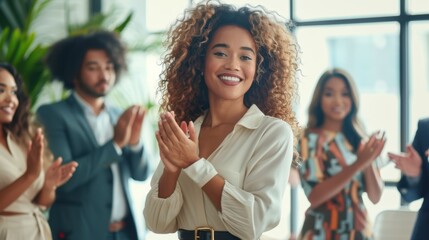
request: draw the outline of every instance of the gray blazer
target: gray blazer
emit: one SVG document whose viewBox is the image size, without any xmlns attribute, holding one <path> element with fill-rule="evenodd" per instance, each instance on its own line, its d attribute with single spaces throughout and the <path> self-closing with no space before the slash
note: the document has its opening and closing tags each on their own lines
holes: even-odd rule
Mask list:
<svg viewBox="0 0 429 240">
<path fill-rule="evenodd" d="M 111 140 L 101 146 L 97 142 L 92 130 L 85 117 L 82 109 L 73 95 L 62 101 L 40 107 L 37 112 L 37 118 L 45 126 L 45 133 L 50 147 L 55 157 L 61 156 L 64 162 L 77 161 L 79 165 L 71 179 L 65 184 L 57 189 L 57 197 L 49 212 L 49 222 L 54 239 L 83 240 L 106 239 L 112 210 L 113 177 L 110 165 L 118 161 L 122 183 L 127 202 L 129 215 L 126 220 L 126 229 L 132 239 L 138 239 L 133 212 L 133 206 L 130 201 L 130 194 L 128 184 L 129 178 L 142 181 L 149 176 L 149 162 L 143 148 L 138 152 L 134 152 L 127 148 L 122 149 L 122 156 L 118 155 Z M 107 108 L 113 124 L 116 122 L 121 113 L 118 109 Z"/>
<path fill-rule="evenodd" d="M 407 180 L 406 176 L 402 176 L 400 181 L 398 182 L 397 187 L 401 194 L 404 199 L 409 202 L 422 198 L 424 199 L 418 214 L 411 239 L 414 240 L 427 239 L 429 235 L 429 229 L 427 225 L 429 221 L 429 167 L 428 158 L 425 153 L 429 148 L 429 118 L 419 120 L 417 130 L 412 144 L 413 146 L 419 154 L 422 160 L 422 169 L 420 181 L 415 185 L 410 185 Z"/>
</svg>

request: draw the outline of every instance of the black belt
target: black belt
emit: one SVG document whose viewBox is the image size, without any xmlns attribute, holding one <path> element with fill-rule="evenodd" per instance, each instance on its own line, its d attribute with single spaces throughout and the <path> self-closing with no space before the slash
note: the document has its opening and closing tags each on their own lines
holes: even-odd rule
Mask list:
<svg viewBox="0 0 429 240">
<path fill-rule="evenodd" d="M 189 230 L 178 229 L 178 234 L 179 240 L 213 240 L 211 239 L 218 240 L 239 240 L 241 239 L 237 237 L 226 231 L 213 231 L 213 229 L 207 228 L 203 227 L 205 228 L 197 228 L 195 231 Z M 212 232 L 214 236 L 212 237 Z"/>
</svg>

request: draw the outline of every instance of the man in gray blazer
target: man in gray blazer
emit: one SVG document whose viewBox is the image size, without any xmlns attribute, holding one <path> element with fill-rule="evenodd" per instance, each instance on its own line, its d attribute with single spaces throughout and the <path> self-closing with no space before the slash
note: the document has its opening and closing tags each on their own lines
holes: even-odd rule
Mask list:
<svg viewBox="0 0 429 240">
<path fill-rule="evenodd" d="M 37 112 L 38 119 L 44 126 L 50 148 L 55 156 L 62 156 L 64 163 L 75 161 L 80 164 L 73 177 L 64 185 L 57 190 L 57 198 L 50 210 L 49 221 L 54 239 L 87 240 L 123 239 L 130 240 L 138 239 L 138 235 L 128 185 L 128 179 L 145 180 L 149 174 L 149 164 L 143 145 L 140 140 L 141 130 L 146 110 L 139 106 L 132 106 L 123 112 L 109 105 L 105 100 L 105 96 L 118 81 L 121 71 L 125 69 L 125 49 L 115 33 L 105 32 L 96 32 L 91 34 L 66 38 L 54 44 L 48 53 L 46 62 L 54 77 L 63 82 L 64 87 L 72 90 L 70 97 L 62 101 L 40 107 Z"/>
</svg>

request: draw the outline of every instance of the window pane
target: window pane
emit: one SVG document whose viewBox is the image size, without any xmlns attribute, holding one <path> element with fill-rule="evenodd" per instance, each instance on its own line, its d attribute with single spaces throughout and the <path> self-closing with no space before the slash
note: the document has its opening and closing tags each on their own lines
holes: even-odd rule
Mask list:
<svg viewBox="0 0 429 240">
<path fill-rule="evenodd" d="M 338 0 L 326 0 L 322 1 L 316 0 L 301 0 L 295 1 L 296 17 L 297 20 L 317 20 L 328 19 L 351 18 L 356 18 L 376 16 L 399 15 L 399 5 L 398 0 L 379 0 L 375 1 L 371 0 L 354 0 L 350 1 Z"/>
<path fill-rule="evenodd" d="M 429 117 L 429 109 L 428 105 L 429 99 L 429 21 L 425 21 L 423 22 L 414 22 L 410 24 L 410 62 L 409 66 L 410 72 L 410 132 L 410 141 L 412 141 L 417 127 L 417 122 L 420 118 Z"/>
<path fill-rule="evenodd" d="M 299 121 L 303 127 L 307 122 L 307 110 L 317 81 L 321 74 L 329 67 L 339 67 L 345 69 L 353 76 L 358 88 L 360 100 L 360 117 L 364 124 L 368 133 L 380 130 L 386 131 L 388 140 L 382 155 L 383 160 L 379 163 L 384 166 L 388 161 L 386 151 L 396 151 L 400 150 L 399 125 L 399 100 L 398 39 L 399 29 L 397 23 L 387 23 L 383 24 L 367 24 L 318 27 L 302 27 L 297 29 L 297 38 L 301 47 L 302 75 L 299 83 L 300 93 L 300 103 L 297 111 Z M 382 175 L 384 180 L 395 180 L 399 179 L 400 174 L 391 163 L 382 168 Z"/>
<path fill-rule="evenodd" d="M 68 24 L 80 24 L 87 21 L 89 16 L 89 9 L 88 2 L 84 0 L 77 0 L 75 1 L 49 1 L 46 7 L 42 8 L 40 14 L 37 14 L 37 17 L 33 20 L 30 26 L 30 32 L 34 32 L 37 33 L 35 37 L 37 43 L 50 44 L 68 35 L 67 29 L 66 28 Z M 68 15 L 70 22 L 66 22 L 66 13 Z M 2 1 L 0 0 L 0 4 Z"/>
<path fill-rule="evenodd" d="M 407 3 L 408 3 L 407 8 L 408 13 L 415 14 L 428 14 L 429 12 L 429 4 L 427 0 L 408 0 Z"/>
<path fill-rule="evenodd" d="M 177 19 L 181 17 L 185 9 L 189 6 L 190 0 L 176 0 L 172 1 L 168 0 L 146 0 L 146 13 L 145 17 L 147 29 L 150 32 L 156 32 L 168 30 L 171 24 L 175 23 Z"/>
</svg>

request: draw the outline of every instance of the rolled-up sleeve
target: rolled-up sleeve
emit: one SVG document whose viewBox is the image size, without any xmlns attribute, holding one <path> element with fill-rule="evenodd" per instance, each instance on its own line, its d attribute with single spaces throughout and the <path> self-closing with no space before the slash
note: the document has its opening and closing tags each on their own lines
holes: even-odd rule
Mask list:
<svg viewBox="0 0 429 240">
<path fill-rule="evenodd" d="M 245 179 L 243 189 L 226 182 L 224 188 L 221 202 L 222 206 L 222 211 L 219 215 L 229 232 L 242 239 L 257 239 L 261 236 L 263 232 L 273 228 L 279 224 L 281 213 L 281 205 L 290 170 L 293 153 L 293 135 L 289 126 L 281 124 L 272 126 L 260 140 L 260 143 L 256 147 L 253 155 L 247 166 Z"/>
<path fill-rule="evenodd" d="M 167 198 L 158 198 L 158 183 L 160 175 L 162 164 L 160 164 L 157 170 L 152 179 L 151 184 L 151 189 L 148 194 L 146 198 L 145 206 L 144 211 L 144 215 L 145 219 L 148 229 L 156 233 L 171 233 L 177 231 L 177 217 L 182 207 L 183 203 L 183 198 L 181 189 L 178 183 L 172 195 Z"/>
</svg>

